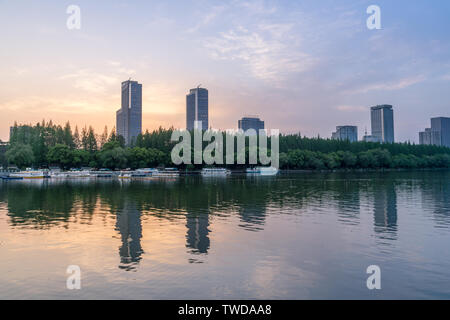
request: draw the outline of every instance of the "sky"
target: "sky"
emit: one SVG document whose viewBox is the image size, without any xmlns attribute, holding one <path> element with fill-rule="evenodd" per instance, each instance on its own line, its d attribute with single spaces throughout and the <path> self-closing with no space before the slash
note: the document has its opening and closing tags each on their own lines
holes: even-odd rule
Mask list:
<svg viewBox="0 0 450 320">
<path fill-rule="evenodd" d="M 120 106 L 120 83 L 130 78 L 143 84 L 143 128 L 151 130 L 160 126 L 181 128 L 185 126 L 185 97 L 189 90 L 200 84 L 209 90 L 209 108 L 210 126 L 219 129 L 234 129 L 242 115 L 259 115 L 269 129 L 279 129 L 284 133 L 300 133 L 307 136 L 329 137 L 337 125 L 357 125 L 361 138 L 366 128 L 370 134 L 370 105 L 393 104 L 396 140 L 418 142 L 418 132 L 430 126 L 430 117 L 450 115 L 450 1 L 363 0 L 279 1 L 250 0 L 238 1 L 187 0 L 171 1 L 80 1 L 48 1 L 0 0 L 0 140 L 9 140 L 9 127 L 16 121 L 20 124 L 36 123 L 45 119 L 60 124 L 70 121 L 72 127 L 91 125 L 101 134 L 106 124 L 111 131 L 115 124 L 115 112 Z M 375 4 L 381 8 L 381 30 L 368 30 L 366 23 L 368 6 Z M 66 12 L 69 5 L 78 5 L 81 13 L 81 29 L 69 30 L 66 23 L 70 15 Z"/>
</svg>

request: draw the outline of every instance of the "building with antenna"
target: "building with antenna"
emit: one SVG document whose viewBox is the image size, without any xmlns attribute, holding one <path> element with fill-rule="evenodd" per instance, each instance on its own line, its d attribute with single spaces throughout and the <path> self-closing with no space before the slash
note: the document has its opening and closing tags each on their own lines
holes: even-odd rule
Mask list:
<svg viewBox="0 0 450 320">
<path fill-rule="evenodd" d="M 208 102 L 208 90 L 205 88 L 201 88 L 200 85 L 197 88 L 191 89 L 189 93 L 186 97 L 186 126 L 187 130 L 200 129 L 207 130 L 209 126 L 209 118 L 208 111 L 209 107 Z"/>
<path fill-rule="evenodd" d="M 376 142 L 381 142 L 379 137 L 377 136 L 372 135 L 368 135 L 367 128 L 365 128 L 365 133 L 363 137 L 363 141 L 366 142 L 373 142 L 378 143 Z"/>
</svg>

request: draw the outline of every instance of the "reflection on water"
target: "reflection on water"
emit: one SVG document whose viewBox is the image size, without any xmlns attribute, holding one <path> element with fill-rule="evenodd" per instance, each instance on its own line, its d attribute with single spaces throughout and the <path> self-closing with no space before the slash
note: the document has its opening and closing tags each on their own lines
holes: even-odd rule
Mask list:
<svg viewBox="0 0 450 320">
<path fill-rule="evenodd" d="M 449 290 L 443 287 L 450 277 L 450 259 L 448 254 L 434 253 L 450 239 L 450 172 L 405 172 L 394 173 L 301 174 L 272 177 L 255 177 L 235 176 L 225 179 L 203 179 L 199 177 L 183 177 L 169 181 L 63 180 L 14 181 L 2 182 L 0 189 L 0 274 L 0 298 L 8 297 L 9 292 L 28 297 L 52 297 L 63 294 L 39 277 L 48 277 L 57 260 L 80 259 L 80 263 L 94 275 L 89 281 L 93 296 L 85 289 L 85 297 L 114 297 L 114 281 L 119 281 L 130 297 L 179 298 L 306 298 L 377 297 L 364 289 L 365 267 L 371 264 L 380 264 L 397 288 L 390 291 L 386 288 L 378 297 L 450 297 Z M 38 274 L 20 268 L 27 259 L 34 259 L 45 270 Z M 30 276 L 42 287 L 38 296 L 28 287 L 26 281 Z M 419 283 L 414 288 L 401 268 L 406 268 Z M 122 272 L 134 271 L 136 284 Z M 199 291 L 191 292 L 189 286 L 196 286 Z M 32 258 L 24 254 L 32 249 Z M 329 282 L 331 276 L 341 280 Z"/>
<path fill-rule="evenodd" d="M 137 264 L 140 261 L 142 252 L 141 242 L 142 234 L 141 212 L 136 208 L 136 204 L 127 199 L 125 199 L 122 207 L 117 212 L 116 230 L 120 233 L 122 243 L 119 252 L 121 259 L 121 264 L 120 268 L 127 270 L 132 270 L 134 269 L 133 265 Z"/>
<path fill-rule="evenodd" d="M 381 186 L 377 186 L 374 192 L 374 198 L 373 202 L 374 206 L 374 225 L 375 231 L 379 236 L 381 238 L 386 238 L 392 240 L 396 240 L 397 230 L 397 198 L 396 194 L 395 187 L 392 183 L 388 183 L 387 185 L 383 184 Z"/>
</svg>

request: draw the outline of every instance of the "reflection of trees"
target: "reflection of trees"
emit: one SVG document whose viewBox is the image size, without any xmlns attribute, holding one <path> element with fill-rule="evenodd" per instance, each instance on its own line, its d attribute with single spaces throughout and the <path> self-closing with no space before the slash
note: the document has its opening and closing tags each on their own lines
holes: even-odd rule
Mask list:
<svg viewBox="0 0 450 320">
<path fill-rule="evenodd" d="M 37 184 L 17 181 L 3 183 L 0 188 L 0 201 L 7 205 L 10 224 L 18 228 L 50 228 L 56 226 L 69 227 L 74 223 L 92 223 L 94 213 L 106 212 L 113 215 L 116 229 L 120 236 L 121 242 L 119 252 L 122 266 L 130 270 L 142 259 L 142 216 L 148 215 L 184 224 L 186 228 L 185 245 L 190 254 L 206 255 L 211 247 L 211 227 L 216 219 L 229 216 L 237 218 L 239 227 L 253 232 L 264 229 L 267 217 L 271 215 L 298 215 L 314 213 L 318 214 L 337 211 L 339 224 L 360 224 L 361 202 L 373 210 L 373 227 L 377 236 L 382 239 L 396 239 L 398 226 L 397 213 L 397 187 L 404 177 L 407 182 L 420 177 L 420 189 L 424 198 L 433 203 L 434 217 L 441 224 L 450 224 L 449 202 L 450 194 L 450 173 L 430 173 L 366 173 L 362 176 L 356 173 L 301 174 L 296 176 L 232 178 L 222 179 L 203 179 L 199 177 L 182 177 L 173 181 L 161 180 L 119 182 L 110 180 L 62 181 L 45 181 Z"/>
<path fill-rule="evenodd" d="M 2 196 L 6 200 L 8 207 L 8 213 L 11 225 L 32 228 L 44 229 L 56 225 L 62 224 L 67 225 L 70 214 L 73 209 L 75 197 L 71 187 L 64 188 L 52 188 L 42 181 L 27 181 L 26 183 L 14 184 L 4 184 L 1 190 Z"/>
<path fill-rule="evenodd" d="M 442 172 L 438 175 L 432 175 L 427 172 L 427 177 L 428 181 L 433 181 L 433 183 L 423 183 L 420 187 L 422 194 L 422 200 L 425 206 L 429 206 L 428 203 L 433 203 L 433 217 L 438 227 L 444 227 L 450 225 L 450 172 Z"/>
</svg>

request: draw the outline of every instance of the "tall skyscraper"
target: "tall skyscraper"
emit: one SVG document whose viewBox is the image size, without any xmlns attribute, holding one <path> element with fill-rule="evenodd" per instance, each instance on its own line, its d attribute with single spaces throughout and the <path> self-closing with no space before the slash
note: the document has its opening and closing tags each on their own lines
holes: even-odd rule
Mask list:
<svg viewBox="0 0 450 320">
<path fill-rule="evenodd" d="M 371 122 L 372 136 L 376 138 L 378 142 L 389 143 L 394 143 L 394 124 L 393 109 L 392 105 L 379 105 L 377 106 L 371 107 Z"/>
<path fill-rule="evenodd" d="M 337 126 L 336 128 L 336 132 L 332 132 L 332 139 L 341 140 L 347 140 L 351 142 L 356 142 L 358 139 L 358 131 L 357 126 Z"/>
<path fill-rule="evenodd" d="M 140 84 L 136 81 L 127 80 L 127 81 L 122 82 L 121 109 L 116 112 L 116 133 L 124 138 L 126 144 L 129 145 L 142 131 L 142 84 Z"/>
<path fill-rule="evenodd" d="M 245 117 L 244 117 L 240 120 L 238 120 L 238 128 L 244 130 L 242 131 L 246 131 L 250 129 L 253 129 L 258 133 L 260 129 L 264 129 L 264 121 L 260 121 L 259 117 L 253 116 L 247 116 Z"/>
<path fill-rule="evenodd" d="M 435 118 L 431 118 L 431 136 L 432 144 L 435 145 L 441 146 L 450 147 L 450 118 L 446 117 L 439 117 Z"/>
<path fill-rule="evenodd" d="M 194 89 L 191 89 L 189 94 L 186 97 L 186 126 L 187 130 L 192 130 L 197 128 L 207 130 L 209 125 L 208 120 L 208 89 L 198 87 Z M 199 125 L 201 121 L 201 126 Z"/>
</svg>

